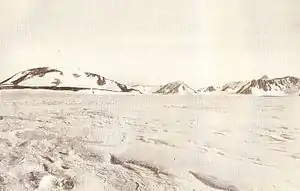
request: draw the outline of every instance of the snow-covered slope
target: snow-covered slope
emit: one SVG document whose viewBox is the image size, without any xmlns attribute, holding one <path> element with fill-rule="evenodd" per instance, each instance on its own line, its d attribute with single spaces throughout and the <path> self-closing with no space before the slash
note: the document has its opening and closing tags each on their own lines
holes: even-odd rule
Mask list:
<svg viewBox="0 0 300 191">
<path fill-rule="evenodd" d="M 53 68 L 45 67 L 35 68 L 26 70 L 18 73 L 0 83 L 0 86 L 2 89 L 7 88 L 23 88 L 42 89 L 65 90 L 79 90 L 90 89 L 111 91 L 118 92 L 125 92 L 138 91 L 128 87 L 113 80 L 108 79 L 98 74 L 88 72 L 84 72 L 80 70 L 75 71 L 67 70 L 61 70 Z"/>
<path fill-rule="evenodd" d="M 196 93 L 195 90 L 194 90 L 184 83 L 185 82 L 179 81 L 175 81 L 177 82 L 172 82 L 167 84 L 163 86 L 158 90 L 155 93 L 166 95 L 169 94 L 178 94 L 183 95 L 188 94 L 192 94 Z"/>
</svg>

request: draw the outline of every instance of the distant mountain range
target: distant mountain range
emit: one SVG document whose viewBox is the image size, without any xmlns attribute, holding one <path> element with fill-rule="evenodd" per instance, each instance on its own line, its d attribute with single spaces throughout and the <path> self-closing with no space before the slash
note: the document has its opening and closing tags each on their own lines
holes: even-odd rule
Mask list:
<svg viewBox="0 0 300 191">
<path fill-rule="evenodd" d="M 197 92 L 201 93 L 202 92 L 225 92 L 239 94 L 244 94 L 269 95 L 273 94 L 275 95 L 279 95 L 297 93 L 300 91 L 300 79 L 292 76 L 288 76 L 280 78 L 275 78 L 271 79 L 267 76 L 266 75 L 258 79 L 255 79 L 247 81 L 240 81 L 228 83 L 222 86 L 211 86 L 204 88 L 200 88 Z"/>
<path fill-rule="evenodd" d="M 243 94 L 266 95 L 282 95 L 298 93 L 300 92 L 300 79 L 296 77 L 290 76 L 279 78 L 275 78 L 271 79 L 266 75 L 260 78 L 247 81 L 239 81 L 227 83 L 223 85 L 217 86 L 212 85 L 210 86 L 201 88 L 196 91 L 182 81 L 171 82 L 164 85 L 152 85 L 136 84 L 126 85 L 107 78 L 95 73 L 88 72 L 84 72 L 80 70 L 74 71 L 45 67 L 41 67 L 30 69 L 17 73 L 4 81 L 0 82 L 0 89 L 38 89 L 61 90 L 79 91 L 80 90 L 104 91 L 113 92 L 126 92 L 142 94 L 176 95 L 199 94 L 206 94 L 222 92 L 232 94 Z"/>
</svg>

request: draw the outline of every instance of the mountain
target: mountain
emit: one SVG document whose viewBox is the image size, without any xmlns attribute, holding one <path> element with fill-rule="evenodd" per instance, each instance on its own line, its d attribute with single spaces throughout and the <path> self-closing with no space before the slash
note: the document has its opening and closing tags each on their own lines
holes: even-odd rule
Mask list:
<svg viewBox="0 0 300 191">
<path fill-rule="evenodd" d="M 205 93 L 220 92 L 235 93 L 247 83 L 247 82 L 238 81 L 236 82 L 231 82 L 224 85 L 218 86 L 214 86 L 212 85 L 207 87 L 201 88 L 198 90 L 196 91 L 199 93 Z"/>
<path fill-rule="evenodd" d="M 294 93 L 299 91 L 300 89 L 300 79 L 292 76 L 288 76 L 280 78 L 273 78 L 275 79 L 265 78 L 265 76 L 261 78 L 256 80 L 255 79 L 249 82 L 237 91 L 238 94 L 251 94 L 259 92 L 265 93 L 263 92 L 280 92 L 288 94 L 289 93 Z"/>
<path fill-rule="evenodd" d="M 151 94 L 155 92 L 163 86 L 156 85 L 152 85 L 138 84 L 132 84 L 129 86 L 137 90 L 138 90 L 143 94 Z"/>
<path fill-rule="evenodd" d="M 197 92 L 188 86 L 188 85 L 181 81 L 175 81 L 177 82 L 172 82 L 162 86 L 155 92 L 153 93 L 166 95 L 171 94 L 178 94 L 182 95 L 187 94 L 193 94 Z"/>
<path fill-rule="evenodd" d="M 259 79 L 267 80 L 271 79 L 266 75 L 263 76 Z"/>
<path fill-rule="evenodd" d="M 55 68 L 43 67 L 39 67 L 30 69 L 17 73 L 4 81 L 0 82 L 0 89 L 40 89 L 63 90 L 70 90 L 74 91 L 83 90 L 91 90 L 89 89 L 98 90 L 116 92 L 139 92 L 137 89 L 129 88 L 125 85 L 117 82 L 113 80 L 108 79 L 98 74 L 87 72 L 83 72 L 79 70 L 75 71 L 65 70 L 60 70 Z"/>
<path fill-rule="evenodd" d="M 237 93 L 237 91 L 239 91 L 244 85 L 248 83 L 248 81 L 237 81 L 235 82 L 231 82 L 226 84 L 222 86 L 221 91 L 227 92 L 230 93 Z"/>
<path fill-rule="evenodd" d="M 200 92 L 223 92 L 239 94 L 245 94 L 266 95 L 281 95 L 285 94 L 296 93 L 300 91 L 300 79 L 292 76 L 288 76 L 279 78 L 274 78 L 272 79 L 265 75 L 260 78 L 247 81 L 243 81 L 231 82 L 226 84 L 222 86 L 210 86 L 205 88 L 201 88 L 197 91 Z"/>
</svg>

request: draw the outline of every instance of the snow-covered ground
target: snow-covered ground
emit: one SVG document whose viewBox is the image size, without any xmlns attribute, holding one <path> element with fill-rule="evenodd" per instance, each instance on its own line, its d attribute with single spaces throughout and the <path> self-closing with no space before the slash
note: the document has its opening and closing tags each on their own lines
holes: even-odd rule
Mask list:
<svg viewBox="0 0 300 191">
<path fill-rule="evenodd" d="M 195 190 L 266 191 L 297 191 L 300 187 L 299 177 L 300 173 L 300 137 L 299 116 L 300 101 L 299 97 L 268 97 L 213 95 L 192 96 L 114 95 L 103 95 L 63 92 L 15 90 L 11 91 L 0 91 L 0 190 L 75 190 L 80 191 L 93 190 L 141 190 L 157 191 L 166 190 L 191 191 Z"/>
</svg>

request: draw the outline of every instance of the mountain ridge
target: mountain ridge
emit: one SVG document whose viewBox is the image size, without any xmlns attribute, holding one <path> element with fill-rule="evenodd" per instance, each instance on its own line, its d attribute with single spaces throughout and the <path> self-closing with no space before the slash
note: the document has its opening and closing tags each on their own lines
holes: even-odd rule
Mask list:
<svg viewBox="0 0 300 191">
<path fill-rule="evenodd" d="M 270 78 L 266 75 L 265 75 L 258 79 L 254 79 L 246 81 L 238 81 L 227 83 L 221 86 L 209 86 L 205 88 L 200 88 L 198 91 L 199 93 L 207 91 L 209 92 L 213 92 L 217 91 L 224 92 L 239 94 L 253 94 L 258 92 L 262 93 L 277 92 L 285 93 L 286 94 L 298 92 L 300 91 L 300 79 L 296 77 L 292 76 L 286 76 L 282 77 Z"/>
<path fill-rule="evenodd" d="M 136 92 L 140 94 L 146 94 L 177 95 L 196 94 L 218 92 L 223 92 L 231 94 L 255 94 L 260 95 L 278 93 L 285 94 L 300 93 L 300 79 L 293 76 L 288 76 L 272 78 L 269 78 L 269 76 L 265 75 L 257 79 L 230 82 L 223 85 L 213 85 L 200 88 L 196 91 L 184 82 L 182 81 L 175 81 L 162 85 L 152 85 L 131 83 L 126 85 L 105 77 L 99 74 L 91 72 L 84 72 L 79 69 L 75 71 L 72 71 L 67 69 L 63 70 L 58 68 L 42 67 L 36 67 L 19 72 L 0 82 L 0 89 L 38 89 L 61 90 L 69 90 L 73 91 L 86 90 L 95 90 L 115 92 Z"/>
</svg>

